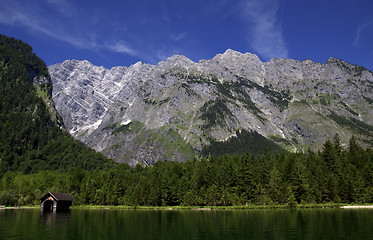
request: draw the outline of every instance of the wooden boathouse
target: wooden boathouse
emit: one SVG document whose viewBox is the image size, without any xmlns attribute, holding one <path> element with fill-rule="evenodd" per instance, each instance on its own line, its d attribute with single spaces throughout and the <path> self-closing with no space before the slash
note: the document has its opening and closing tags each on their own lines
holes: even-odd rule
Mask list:
<svg viewBox="0 0 373 240">
<path fill-rule="evenodd" d="M 70 194 L 66 193 L 51 192 L 47 192 L 44 196 L 40 198 L 41 202 L 41 209 L 44 211 L 49 211 L 64 210 L 68 210 L 70 206 L 71 206 L 74 199 L 73 198 Z"/>
</svg>

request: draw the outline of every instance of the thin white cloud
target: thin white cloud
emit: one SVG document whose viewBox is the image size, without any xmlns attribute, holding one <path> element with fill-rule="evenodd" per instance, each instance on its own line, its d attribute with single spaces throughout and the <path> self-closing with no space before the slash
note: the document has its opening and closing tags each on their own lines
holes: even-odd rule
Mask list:
<svg viewBox="0 0 373 240">
<path fill-rule="evenodd" d="M 363 37 L 364 37 L 364 32 L 369 28 L 373 26 L 373 21 L 368 21 L 370 22 L 366 22 L 358 26 L 355 37 L 353 43 L 352 42 L 353 47 L 357 47 L 359 46 L 361 42 Z"/>
<path fill-rule="evenodd" d="M 172 34 L 171 37 L 172 40 L 177 42 L 182 40 L 187 36 L 187 32 L 181 32 L 183 33 L 176 34 Z"/>
<path fill-rule="evenodd" d="M 68 1 L 64 0 L 43 0 L 50 4 L 56 5 L 57 6 L 66 8 L 70 8 L 70 5 Z"/>
<path fill-rule="evenodd" d="M 72 17 L 77 14 L 78 14 L 74 6 L 69 2 L 65 0 L 45 0 L 46 2 L 47 3 L 54 7 L 54 9 L 62 14 L 67 17 Z"/>
<path fill-rule="evenodd" d="M 14 25 L 18 23 L 18 22 L 27 23 L 28 23 L 29 19 L 26 15 L 27 14 L 22 13 L 22 11 L 18 11 L 16 8 L 12 8 L 6 5 L 3 5 L 1 9 L 0 7 L 0 23 L 2 23 L 8 25 Z"/>
<path fill-rule="evenodd" d="M 128 44 L 123 41 L 119 41 L 113 44 L 106 44 L 105 47 L 106 48 L 118 53 L 125 53 L 130 55 L 135 56 L 137 55 L 135 51 L 131 48 L 128 45 Z"/>
<path fill-rule="evenodd" d="M 8 8 L 4 11 L 0 12 L 0 23 L 13 26 L 20 26 L 25 27 L 29 30 L 35 32 L 41 33 L 59 40 L 66 42 L 79 48 L 87 48 L 87 44 L 81 40 L 67 34 L 62 31 L 55 26 L 49 26 L 48 21 L 39 16 L 33 14 L 22 9 Z"/>
<path fill-rule="evenodd" d="M 279 6 L 280 4 L 278 0 L 245 0 L 244 3 L 243 14 L 244 18 L 248 23 L 248 30 L 250 42 L 251 47 L 261 56 L 268 60 L 269 59 L 274 57 L 281 58 L 288 58 L 288 50 L 284 38 L 281 26 L 279 22 L 278 15 Z"/>
<path fill-rule="evenodd" d="M 124 41 L 112 40 L 112 44 L 108 45 L 103 43 L 100 43 L 95 40 L 95 33 L 85 31 L 85 26 L 79 24 L 79 19 L 74 18 L 74 19 L 69 18 L 71 15 L 72 11 L 65 11 L 67 9 L 72 9 L 75 7 L 64 0 L 43 0 L 45 3 L 52 4 L 57 12 L 61 13 L 66 18 L 49 17 L 54 14 L 46 14 L 44 9 L 42 9 L 36 5 L 34 6 L 29 5 L 28 2 L 14 2 L 3 5 L 4 7 L 0 9 L 0 24 L 3 24 L 11 26 L 22 27 L 34 33 L 40 33 L 45 35 L 67 43 L 77 48 L 94 50 L 107 49 L 119 53 L 124 53 L 135 56 L 136 52 L 126 45 Z M 70 22 L 74 21 L 74 29 L 70 27 Z M 63 7 L 65 10 L 58 10 L 58 7 Z M 4 1 L 0 0 L 0 4 Z"/>
</svg>

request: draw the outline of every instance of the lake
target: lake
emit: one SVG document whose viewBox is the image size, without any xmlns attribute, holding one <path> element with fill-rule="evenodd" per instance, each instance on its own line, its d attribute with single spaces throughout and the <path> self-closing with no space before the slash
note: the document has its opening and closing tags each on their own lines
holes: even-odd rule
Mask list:
<svg viewBox="0 0 373 240">
<path fill-rule="evenodd" d="M 171 239 L 179 240 L 188 239 L 310 239 L 369 239 L 373 239 L 373 209 L 307 209 L 253 210 L 214 210 L 208 211 L 186 210 L 116 210 L 94 209 L 73 209 L 68 212 L 43 213 L 38 209 L 19 209 L 11 210 L 0 210 L 0 239 L 80 239 L 108 239 L 112 240 L 119 239 Z"/>
</svg>

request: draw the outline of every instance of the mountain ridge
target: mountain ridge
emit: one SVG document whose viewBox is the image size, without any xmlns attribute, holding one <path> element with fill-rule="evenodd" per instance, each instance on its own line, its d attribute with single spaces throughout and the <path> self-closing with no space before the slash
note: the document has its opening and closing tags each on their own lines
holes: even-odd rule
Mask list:
<svg viewBox="0 0 373 240">
<path fill-rule="evenodd" d="M 372 90 L 373 75 L 371 71 L 335 58 L 331 58 L 323 64 L 310 60 L 272 59 L 268 62 L 262 62 L 255 54 L 238 52 L 229 49 L 222 54 L 217 54 L 214 58 L 196 63 L 184 56 L 175 55 L 155 65 L 138 62 L 128 67 L 114 67 L 110 69 L 95 66 L 87 61 L 68 60 L 60 64 L 49 66 L 54 88 L 52 96 L 68 130 L 76 138 L 117 161 L 124 161 L 134 165 L 140 163 L 150 165 L 159 160 L 184 161 L 196 154 L 200 153 L 213 142 L 222 142 L 242 130 L 259 134 L 289 150 L 295 151 L 303 147 L 320 148 L 321 143 L 337 134 L 341 136 L 342 142 L 346 143 L 352 135 L 357 135 L 366 146 L 371 142 L 372 110 L 373 95 Z"/>
</svg>

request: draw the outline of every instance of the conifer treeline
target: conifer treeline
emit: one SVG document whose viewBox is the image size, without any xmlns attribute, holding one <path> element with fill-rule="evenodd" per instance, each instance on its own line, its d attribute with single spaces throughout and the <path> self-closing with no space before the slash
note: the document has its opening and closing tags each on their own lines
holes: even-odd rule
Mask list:
<svg viewBox="0 0 373 240">
<path fill-rule="evenodd" d="M 338 136 L 332 141 L 325 142 L 323 150 L 317 153 L 310 151 L 303 153 L 283 153 L 276 155 L 265 154 L 257 156 L 249 155 L 214 157 L 197 159 L 183 163 L 173 162 L 159 162 L 150 167 L 143 167 L 139 166 L 132 168 L 125 164 L 121 164 L 108 170 L 97 170 L 87 171 L 80 168 L 76 168 L 66 173 L 55 171 L 44 171 L 34 174 L 27 174 L 8 172 L 2 177 L 0 187 L 0 204 L 39 204 L 38 198 L 44 193 L 50 191 L 70 192 L 75 198 L 74 204 L 149 206 L 221 206 L 255 204 L 260 205 L 310 203 L 373 203 L 373 149 L 362 149 L 352 137 L 347 149 L 342 148 Z"/>
</svg>

